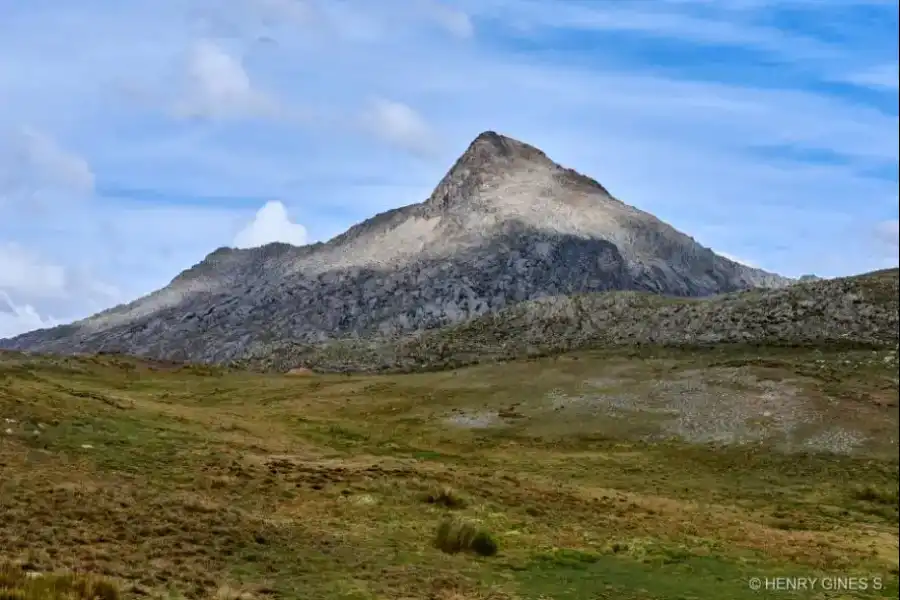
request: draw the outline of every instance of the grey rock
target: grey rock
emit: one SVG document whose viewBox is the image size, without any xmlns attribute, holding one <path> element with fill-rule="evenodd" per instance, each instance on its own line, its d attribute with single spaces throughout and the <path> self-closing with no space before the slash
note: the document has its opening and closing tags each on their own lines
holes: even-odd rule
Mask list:
<svg viewBox="0 0 900 600">
<path fill-rule="evenodd" d="M 457 324 L 489 315 L 523 302 L 595 292 L 626 290 L 678 297 L 702 297 L 754 288 L 782 288 L 794 281 L 722 258 L 653 216 L 620 202 L 596 181 L 555 163 L 537 148 L 492 132 L 485 132 L 471 143 L 426 201 L 376 215 L 327 242 L 298 247 L 277 243 L 251 249 L 218 248 L 200 263 L 178 275 L 168 286 L 137 300 L 68 325 L 28 333 L 0 342 L 0 348 L 51 353 L 120 352 L 159 359 L 225 363 L 259 354 L 260 349 L 286 343 L 310 345 L 333 339 L 390 338 Z"/>
<path fill-rule="evenodd" d="M 550 297 L 520 303 L 453 326 L 393 337 L 337 340 L 311 345 L 288 341 L 274 344 L 253 344 L 238 365 L 264 370 L 283 370 L 300 364 L 318 371 L 345 372 L 410 371 L 453 368 L 469 364 L 555 354 L 585 349 L 651 346 L 690 347 L 729 345 L 758 345 L 800 347 L 867 347 L 875 349 L 873 357 L 897 357 L 900 310 L 897 268 L 854 277 L 810 282 L 773 290 L 753 290 L 700 299 L 672 298 L 640 292 L 613 292 Z"/>
</svg>

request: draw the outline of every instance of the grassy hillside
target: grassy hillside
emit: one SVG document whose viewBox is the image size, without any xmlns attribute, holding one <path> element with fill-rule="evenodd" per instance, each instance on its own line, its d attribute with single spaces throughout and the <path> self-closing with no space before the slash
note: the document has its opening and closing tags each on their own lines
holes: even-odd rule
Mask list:
<svg viewBox="0 0 900 600">
<path fill-rule="evenodd" d="M 623 354 L 611 349 L 438 372 L 397 375 L 288 375 L 144 362 L 122 357 L 51 358 L 0 352 L 0 563 L 11 563 L 0 575 L 0 598 L 54 598 L 24 589 L 70 568 L 108 579 L 126 597 L 496 600 L 847 598 L 897 598 L 898 547 L 897 366 L 893 349 L 754 349 L 724 346 L 709 350 L 648 349 Z M 820 587 L 800 594 L 750 589 L 751 578 L 835 577 L 851 588 L 829 595 Z"/>
<path fill-rule="evenodd" d="M 568 297 L 557 297 L 517 304 L 506 310 L 455 326 L 393 340 L 343 340 L 314 346 L 294 344 L 260 344 L 241 365 L 259 369 L 287 370 L 299 365 L 332 372 L 408 371 L 457 367 L 474 363 L 544 355 L 583 349 L 652 345 L 690 347 L 729 344 L 812 346 L 840 344 L 859 347 L 898 347 L 898 269 L 892 269 L 855 277 L 806 282 L 778 290 L 740 292 L 708 299 L 672 299 L 650 294 L 619 292 Z"/>
</svg>

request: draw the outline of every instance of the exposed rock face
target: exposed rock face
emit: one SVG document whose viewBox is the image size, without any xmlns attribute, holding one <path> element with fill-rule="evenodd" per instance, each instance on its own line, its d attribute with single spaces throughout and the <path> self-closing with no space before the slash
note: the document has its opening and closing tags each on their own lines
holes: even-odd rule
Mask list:
<svg viewBox="0 0 900 600">
<path fill-rule="evenodd" d="M 738 292 L 704 299 L 673 298 L 644 293 L 618 292 L 551 297 L 525 302 L 449 327 L 389 338 L 335 340 L 313 345 L 291 342 L 252 347 L 239 365 L 256 369 L 283 371 L 299 364 L 323 372 L 353 372 L 408 371 L 451 368 L 469 364 L 589 349 L 648 346 L 693 347 L 726 344 L 780 345 L 825 347 L 852 346 L 892 351 L 896 359 L 900 329 L 900 299 L 897 268 L 848 278 L 812 281 L 774 290 Z"/>
<path fill-rule="evenodd" d="M 241 358 L 251 346 L 288 341 L 312 343 L 335 337 L 363 337 L 410 332 L 458 323 L 527 300 L 585 292 L 631 290 L 685 297 L 700 297 L 756 287 L 783 287 L 792 281 L 721 257 L 659 220 L 614 198 L 599 183 L 553 162 L 537 148 L 492 132 L 479 134 L 425 202 L 385 212 L 355 226 L 329 242 L 300 247 L 278 244 L 247 250 L 220 248 L 157 292 L 70 325 L 32 332 L 0 342 L 0 347 L 54 353 L 116 351 L 162 359 L 221 362 Z"/>
</svg>

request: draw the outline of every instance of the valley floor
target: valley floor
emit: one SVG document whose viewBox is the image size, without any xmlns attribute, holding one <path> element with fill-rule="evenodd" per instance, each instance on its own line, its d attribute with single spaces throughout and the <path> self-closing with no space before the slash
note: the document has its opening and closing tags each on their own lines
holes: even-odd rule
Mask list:
<svg viewBox="0 0 900 600">
<path fill-rule="evenodd" d="M 50 358 L 0 352 L 0 561 L 12 561 L 38 573 L 72 568 L 113 578 L 126 596 L 221 598 L 520 600 L 819 598 L 898 598 L 898 406 L 897 353 L 884 351 L 727 348 L 702 351 L 593 352 L 432 373 L 382 376 L 264 375 L 206 367 L 155 364 L 117 356 Z M 492 534 L 500 546 L 495 556 L 440 552 L 433 543 L 438 526 L 449 513 L 469 519 Z"/>
</svg>

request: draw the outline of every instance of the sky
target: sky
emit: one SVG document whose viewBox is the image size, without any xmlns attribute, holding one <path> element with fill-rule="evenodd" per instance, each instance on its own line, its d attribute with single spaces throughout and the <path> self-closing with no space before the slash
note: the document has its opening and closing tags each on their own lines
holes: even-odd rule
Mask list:
<svg viewBox="0 0 900 600">
<path fill-rule="evenodd" d="M 278 240 L 298 245 L 324 240 L 381 211 L 424 200 L 467 144 L 483 130 L 494 130 L 537 146 L 559 163 L 591 175 L 622 201 L 654 214 L 725 256 L 784 275 L 840 276 L 898 265 L 898 0 L 178 0 L 0 0 L 0 337 L 77 319 L 156 290 L 219 246 L 250 247 Z"/>
</svg>

